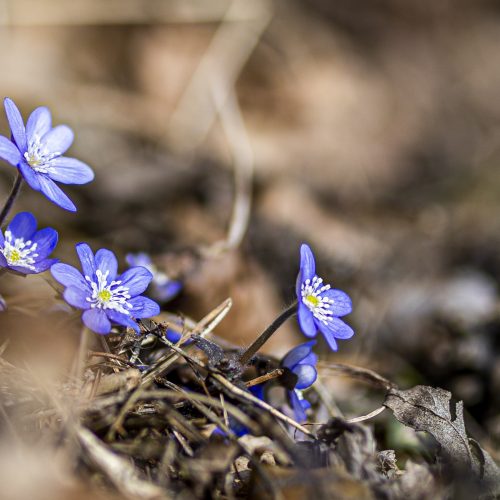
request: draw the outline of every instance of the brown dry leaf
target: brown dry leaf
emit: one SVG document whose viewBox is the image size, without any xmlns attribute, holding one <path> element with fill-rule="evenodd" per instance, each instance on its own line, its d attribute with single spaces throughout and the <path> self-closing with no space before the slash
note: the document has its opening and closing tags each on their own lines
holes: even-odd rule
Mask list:
<svg viewBox="0 0 500 500">
<path fill-rule="evenodd" d="M 282 498 L 289 500 L 301 500 L 305 498 L 328 498 L 334 500 L 370 500 L 374 498 L 369 488 L 363 481 L 352 478 L 341 469 L 325 468 L 305 471 L 303 470 L 272 466 L 265 469 L 273 486 L 273 491 L 258 473 L 254 475 L 250 491 L 249 498 L 264 500 L 276 498 L 276 494 L 280 494 Z"/>
<path fill-rule="evenodd" d="M 451 399 L 451 393 L 442 389 L 425 386 L 415 386 L 414 388 L 404 391 L 392 389 L 388 392 L 384 405 L 393 411 L 396 418 L 402 423 L 418 431 L 425 431 L 431 434 L 441 446 L 443 453 L 450 459 L 451 463 L 459 467 L 469 466 L 480 480 L 483 488 L 490 488 L 491 494 L 500 493 L 500 471 L 489 454 L 474 441 L 469 439 L 467 435 L 463 418 L 463 405 L 461 401 L 452 406 Z"/>
</svg>

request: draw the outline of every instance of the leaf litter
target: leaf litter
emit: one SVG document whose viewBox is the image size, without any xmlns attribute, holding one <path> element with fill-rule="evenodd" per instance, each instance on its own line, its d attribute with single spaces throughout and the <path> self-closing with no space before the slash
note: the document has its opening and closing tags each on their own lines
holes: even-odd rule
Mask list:
<svg viewBox="0 0 500 500">
<path fill-rule="evenodd" d="M 305 494 L 319 498 L 452 498 L 457 495 L 457 483 L 476 498 L 493 498 L 500 493 L 499 469 L 489 453 L 467 435 L 461 402 L 452 402 L 450 393 L 438 388 L 418 386 L 405 390 L 371 370 L 341 363 L 320 363 L 319 368 L 325 377 L 340 374 L 372 386 L 385 393 L 384 405 L 398 421 L 416 431 L 429 433 L 440 446 L 434 457 L 431 452 L 409 457 L 403 466 L 397 451 L 380 449 L 369 414 L 366 421 L 347 420 L 339 415 L 314 425 L 297 423 L 278 402 L 272 405 L 253 396 L 246 388 L 253 379 L 280 381 L 279 360 L 258 354 L 246 368 L 239 363 L 240 350 L 218 342 L 213 330 L 230 308 L 230 301 L 226 301 L 199 322 L 184 328 L 181 340 L 175 345 L 166 338 L 167 325 L 144 320 L 140 339 L 133 334 L 112 335 L 102 342 L 102 349 L 84 352 L 82 379 L 69 379 L 61 386 L 42 386 L 30 370 L 15 367 L 0 357 L 1 385 L 1 418 L 22 439 L 51 439 L 52 447 L 68 457 L 71 471 L 92 490 L 114 492 L 121 498 L 161 499 L 180 496 L 184 498 L 302 498 Z M 324 401 L 317 397 L 308 420 L 316 423 L 315 416 L 325 414 Z M 237 437 L 242 426 L 246 435 Z M 133 356 L 141 369 L 133 367 Z"/>
</svg>

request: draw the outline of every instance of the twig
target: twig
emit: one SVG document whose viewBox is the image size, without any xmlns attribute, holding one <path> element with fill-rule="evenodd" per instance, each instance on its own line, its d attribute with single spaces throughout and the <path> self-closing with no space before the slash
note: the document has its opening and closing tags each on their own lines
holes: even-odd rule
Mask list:
<svg viewBox="0 0 500 500">
<path fill-rule="evenodd" d="M 221 393 L 219 394 L 223 412 L 224 421 L 227 427 L 229 427 L 229 422 L 228 413 L 225 407 L 225 402 L 224 395 Z"/>
<path fill-rule="evenodd" d="M 254 396 L 249 392 L 243 390 L 233 384 L 220 374 L 214 372 L 197 360 L 189 355 L 186 351 L 177 346 L 166 339 L 163 341 L 172 349 L 187 360 L 200 368 L 208 371 L 211 377 L 217 381 L 234 395 L 251 402 L 270 412 L 272 415 L 288 424 L 293 426 L 305 434 L 311 437 L 315 437 L 314 435 L 294 420 L 280 412 L 270 405 Z"/>
<path fill-rule="evenodd" d="M 130 396 L 121 409 L 115 420 L 109 429 L 106 435 L 106 441 L 113 441 L 117 432 L 123 433 L 124 431 L 122 426 L 124 421 L 127 414 L 133 407 L 139 399 L 142 393 L 147 387 L 139 385 Z"/>
<path fill-rule="evenodd" d="M 318 363 L 318 367 L 321 373 L 323 373 L 330 371 L 338 372 L 349 376 L 386 390 L 397 387 L 397 385 L 375 372 L 369 369 L 359 367 L 350 365 L 335 363 L 323 363 Z"/>
<path fill-rule="evenodd" d="M 383 412 L 386 408 L 385 406 L 382 406 L 366 415 L 353 418 L 345 420 L 347 421 L 345 422 L 352 423 L 361 422 L 372 418 L 378 415 Z"/>
<path fill-rule="evenodd" d="M 249 381 L 245 382 L 246 387 L 250 387 L 267 382 L 268 381 L 281 376 L 284 372 L 284 370 L 280 368 L 277 368 L 266 374 L 255 378 Z"/>
<path fill-rule="evenodd" d="M 10 193 L 0 214 L 0 227 L 2 226 L 10 211 L 20 191 L 23 182 L 23 178 L 21 173 L 18 169 L 17 175 Z"/>
<path fill-rule="evenodd" d="M 192 448 L 191 448 L 186 440 L 177 430 L 173 429 L 172 430 L 172 431 L 177 440 L 180 444 L 181 446 L 184 450 L 187 455 L 191 457 L 194 455 Z"/>
<path fill-rule="evenodd" d="M 252 180 L 254 167 L 254 156 L 236 97 L 233 89 L 227 91 L 227 96 L 223 94 L 221 87 L 212 86 L 213 94 L 219 112 L 219 116 L 233 157 L 235 189 L 233 208 L 226 239 L 213 244 L 207 249 L 202 249 L 202 253 L 214 254 L 239 247 L 247 229 L 250 215 L 251 203 Z"/>
<path fill-rule="evenodd" d="M 129 499 L 158 500 L 168 498 L 162 489 L 152 483 L 141 478 L 139 471 L 127 460 L 124 459 L 112 451 L 90 431 L 80 426 L 76 426 L 76 434 L 81 445 L 91 460 L 105 475 L 118 490 Z"/>
<path fill-rule="evenodd" d="M 209 397 L 199 393 L 183 392 L 160 390 L 159 389 L 146 392 L 140 395 L 138 399 L 156 398 L 157 399 L 166 398 L 172 400 L 186 400 L 190 402 L 197 401 L 214 406 L 222 410 L 222 405 L 220 401 L 213 397 Z M 233 416 L 236 420 L 249 429 L 250 432 L 258 435 L 259 432 L 259 428 L 254 421 L 249 418 L 244 412 L 234 405 L 226 401 L 225 403 L 226 411 Z"/>
<path fill-rule="evenodd" d="M 132 363 L 118 355 L 113 354 L 108 352 L 103 352 L 93 351 L 88 353 L 89 358 L 90 357 L 102 357 L 112 359 L 110 360 L 115 360 L 125 365 L 129 366 L 133 368 L 137 367 Z"/>
<path fill-rule="evenodd" d="M 179 342 L 182 345 L 194 334 L 199 332 L 200 337 L 204 337 L 216 327 L 228 313 L 232 306 L 232 301 L 228 298 L 196 324 L 192 330 L 187 335 L 183 336 Z M 150 384 L 154 379 L 154 378 L 159 376 L 179 358 L 179 354 L 172 353 L 168 353 L 158 361 L 152 369 L 145 373 L 140 385 L 143 386 Z M 170 348 L 173 344 L 168 341 L 165 342 L 166 339 L 161 338 L 162 342 L 166 343 Z"/>
<path fill-rule="evenodd" d="M 220 374 L 215 373 L 211 373 L 211 377 L 218 381 L 222 385 L 234 395 L 245 400 L 249 401 L 271 413 L 273 416 L 294 427 L 310 437 L 315 438 L 314 434 L 313 434 L 300 424 L 276 409 L 267 403 L 259 399 L 248 392 L 241 389 L 233 384 Z"/>
<path fill-rule="evenodd" d="M 77 381 L 81 381 L 84 373 L 85 362 L 87 355 L 87 351 L 90 338 L 90 332 L 85 325 L 81 330 L 80 341 L 77 356 L 74 366 L 74 377 Z"/>
<path fill-rule="evenodd" d="M 343 414 L 340 408 L 339 408 L 331 394 L 324 385 L 319 373 L 317 379 L 312 388 L 316 392 L 320 399 L 327 409 L 331 417 L 337 417 L 339 416 L 343 418 Z"/>
<path fill-rule="evenodd" d="M 190 397 L 191 393 L 170 382 L 165 380 L 163 383 L 166 387 L 183 394 L 198 411 L 203 414 L 206 418 L 212 422 L 217 426 L 230 437 L 235 437 L 234 433 L 224 421 L 223 421 L 212 411 L 204 404 Z M 224 405 L 223 410 L 227 414 L 227 410 Z M 208 395 L 209 399 L 211 397 Z"/>
</svg>

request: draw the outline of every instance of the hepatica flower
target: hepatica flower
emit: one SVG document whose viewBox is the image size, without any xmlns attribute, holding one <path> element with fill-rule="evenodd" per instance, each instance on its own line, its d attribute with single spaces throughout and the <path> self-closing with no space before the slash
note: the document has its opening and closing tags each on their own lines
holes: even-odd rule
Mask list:
<svg viewBox="0 0 500 500">
<path fill-rule="evenodd" d="M 131 266 L 141 266 L 146 268 L 152 273 L 153 277 L 151 284 L 151 292 L 153 297 L 161 302 L 165 302 L 171 299 L 178 294 L 182 287 L 182 283 L 171 279 L 163 272 L 160 271 L 153 263 L 149 255 L 145 253 L 141 253 L 133 254 L 131 253 L 126 255 L 126 261 Z"/>
<path fill-rule="evenodd" d="M 348 339 L 352 337 L 355 331 L 339 318 L 352 312 L 352 303 L 350 297 L 342 291 L 334 289 L 329 285 L 323 284 L 323 280 L 315 274 L 315 258 L 308 244 L 302 244 L 300 252 L 300 270 L 297 278 L 296 289 L 298 301 L 298 319 L 301 330 L 307 337 L 315 337 L 319 328 L 332 350 L 337 351 L 337 339 Z"/>
<path fill-rule="evenodd" d="M 51 272 L 54 278 L 65 287 L 64 298 L 70 305 L 83 310 L 82 320 L 88 328 L 99 334 L 109 334 L 112 323 L 133 328 L 136 332 L 141 333 L 136 319 L 148 318 L 159 314 L 160 309 L 157 303 L 146 297 L 139 295 L 147 288 L 153 277 L 151 273 L 143 267 L 132 267 L 117 277 L 117 259 L 111 250 L 103 249 L 98 250 L 95 255 L 86 243 L 78 243 L 76 249 L 83 272 L 67 264 L 61 263 L 56 264 L 51 267 Z"/>
<path fill-rule="evenodd" d="M 19 110 L 11 99 L 5 98 L 4 105 L 12 136 L 12 141 L 0 135 L 0 158 L 17 167 L 25 180 L 32 189 L 40 191 L 50 200 L 57 205 L 69 211 L 77 211 L 73 203 L 55 183 L 59 182 L 65 184 L 84 184 L 93 180 L 94 174 L 91 168 L 83 162 L 73 158 L 62 156 L 72 144 L 74 136 L 72 131 L 67 125 L 59 125 L 52 128 L 50 111 L 45 107 L 38 107 L 30 115 L 25 126 Z"/>
<path fill-rule="evenodd" d="M 47 258 L 54 249 L 58 240 L 58 232 L 51 228 L 45 228 L 37 231 L 37 222 L 34 216 L 28 212 L 21 212 L 16 215 L 7 227 L 4 233 L 0 230 L 0 267 L 6 268 L 24 274 L 33 274 L 40 273 L 46 270 L 58 260 Z"/>
<path fill-rule="evenodd" d="M 303 398 L 302 390 L 310 387 L 317 380 L 317 371 L 315 366 L 317 362 L 317 356 L 311 351 L 316 341 L 310 341 L 294 348 L 287 353 L 281 362 L 281 366 L 291 371 L 295 378 L 293 386 L 287 388 L 289 402 L 294 412 L 296 420 L 300 423 L 306 421 L 306 416 L 305 411 L 310 408 L 310 404 L 307 400 Z"/>
</svg>

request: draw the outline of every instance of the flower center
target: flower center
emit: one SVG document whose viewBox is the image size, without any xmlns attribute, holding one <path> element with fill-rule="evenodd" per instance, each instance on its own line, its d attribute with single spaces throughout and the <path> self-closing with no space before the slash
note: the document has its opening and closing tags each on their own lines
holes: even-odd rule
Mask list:
<svg viewBox="0 0 500 500">
<path fill-rule="evenodd" d="M 35 135 L 28 144 L 28 150 L 24 153 L 24 157 L 29 166 L 36 172 L 41 173 L 55 173 L 55 168 L 49 164 L 50 160 L 61 155 L 59 152 L 50 152 L 41 142 L 39 137 Z"/>
<path fill-rule="evenodd" d="M 33 243 L 30 239 L 26 241 L 22 238 L 13 238 L 11 231 L 7 230 L 5 233 L 5 238 L 3 247 L 0 247 L 0 251 L 4 256 L 9 266 L 23 267 L 33 271 L 35 270 L 35 258 L 38 257 L 38 253 L 36 253 L 37 243 Z"/>
<path fill-rule="evenodd" d="M 313 314 L 316 319 L 326 324 L 333 314 L 331 310 L 331 305 L 333 304 L 333 300 L 323 295 L 326 291 L 330 289 L 330 285 L 323 285 L 323 280 L 317 276 L 314 276 L 312 280 L 308 279 L 303 282 L 301 286 L 301 297 L 303 302 Z"/>
<path fill-rule="evenodd" d="M 130 315 L 130 310 L 133 306 L 128 301 L 131 297 L 128 287 L 122 286 L 120 280 L 108 282 L 109 271 L 103 272 L 98 269 L 95 274 L 97 281 L 93 281 L 88 275 L 84 277 L 89 283 L 93 293 L 85 299 L 90 303 L 91 308 L 108 309 L 113 310 L 126 315 Z"/>
<path fill-rule="evenodd" d="M 107 302 L 111 299 L 112 295 L 110 291 L 108 290 L 103 290 L 98 293 L 98 298 L 103 302 Z"/>
<path fill-rule="evenodd" d="M 316 296 L 312 295 L 307 295 L 304 300 L 312 307 L 314 308 L 315 307 L 319 304 L 320 301 Z"/>
</svg>

